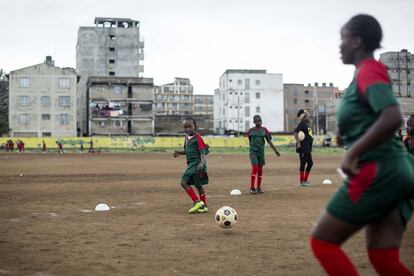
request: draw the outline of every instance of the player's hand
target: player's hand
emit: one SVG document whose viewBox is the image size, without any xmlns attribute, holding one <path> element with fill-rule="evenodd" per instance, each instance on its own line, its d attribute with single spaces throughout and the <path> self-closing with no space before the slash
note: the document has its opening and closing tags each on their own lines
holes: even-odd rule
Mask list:
<svg viewBox="0 0 414 276">
<path fill-rule="evenodd" d="M 181 154 L 177 151 L 174 151 L 173 155 L 175 158 L 179 156 Z"/>
<path fill-rule="evenodd" d="M 275 149 L 274 151 L 277 156 L 280 157 L 280 152 Z"/>
<path fill-rule="evenodd" d="M 343 159 L 340 167 L 345 174 L 350 177 L 352 177 L 358 174 L 359 173 L 358 162 L 358 157 L 353 155 L 349 153 L 351 152 L 347 152 Z"/>
<path fill-rule="evenodd" d="M 301 145 L 299 141 L 296 143 L 296 148 L 299 149 L 301 148 Z"/>
<path fill-rule="evenodd" d="M 197 170 L 201 171 L 203 169 L 204 165 L 203 163 L 199 163 L 197 167 Z"/>
</svg>

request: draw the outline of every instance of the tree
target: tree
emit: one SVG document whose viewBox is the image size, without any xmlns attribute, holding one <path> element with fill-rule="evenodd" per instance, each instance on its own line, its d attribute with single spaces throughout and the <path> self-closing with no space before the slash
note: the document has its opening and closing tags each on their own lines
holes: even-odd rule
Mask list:
<svg viewBox="0 0 414 276">
<path fill-rule="evenodd" d="M 8 75 L 5 74 L 4 70 L 0 69 L 0 136 L 2 136 L 9 133 L 8 111 L 9 99 L 8 101 L 9 95 L 9 84 Z"/>
</svg>

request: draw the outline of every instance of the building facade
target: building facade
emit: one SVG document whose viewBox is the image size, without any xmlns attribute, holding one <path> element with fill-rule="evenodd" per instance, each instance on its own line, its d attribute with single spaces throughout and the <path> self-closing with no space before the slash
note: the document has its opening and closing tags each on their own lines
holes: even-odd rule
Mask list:
<svg viewBox="0 0 414 276">
<path fill-rule="evenodd" d="M 153 89 L 154 91 L 153 79 L 149 78 L 106 77 L 90 77 L 88 81 L 87 98 L 89 109 L 87 110 L 88 122 L 88 135 L 151 135 L 155 134 L 154 133 Z"/>
<path fill-rule="evenodd" d="M 70 68 L 62 68 L 54 66 L 54 62 L 50 56 L 46 56 L 46 62 L 10 72 L 9 79 L 9 126 L 11 130 L 10 135 L 18 137 L 71 137 L 76 136 L 76 115 L 77 75 L 74 69 Z"/>
<path fill-rule="evenodd" d="M 239 70 L 226 70 L 219 80 L 219 88 L 215 90 L 214 97 L 214 131 L 220 134 L 228 132 L 247 132 L 249 128 L 253 126 L 253 116 L 257 114 L 262 117 L 263 123 L 271 132 L 276 132 L 283 131 L 284 127 L 284 108 L 283 85 L 283 78 L 282 74 L 271 74 L 264 70 L 254 70 L 243 69 Z"/>
<path fill-rule="evenodd" d="M 214 95 L 194 95 L 193 98 L 194 98 L 193 103 L 193 114 L 196 115 L 209 115 L 213 116 L 214 110 Z"/>
<path fill-rule="evenodd" d="M 388 69 L 388 73 L 391 79 L 392 85 L 393 90 L 401 105 L 401 109 L 404 116 L 406 120 L 409 115 L 414 114 L 414 55 L 409 52 L 410 51 L 404 49 L 398 52 L 386 52 L 380 55 L 380 61 L 386 65 Z"/>
<path fill-rule="evenodd" d="M 284 127 L 286 132 L 293 132 L 299 122 L 297 115 L 298 109 L 307 109 L 311 116 L 311 122 L 314 133 L 323 134 L 330 132 L 335 132 L 337 127 L 335 116 L 330 113 L 335 114 L 336 107 L 338 100 L 342 94 L 342 92 L 330 82 L 328 86 L 325 82 L 320 85 L 316 82 L 313 86 L 309 84 L 306 86 L 303 84 L 284 84 L 284 102 L 285 110 L 284 114 L 285 118 L 285 125 Z"/>
<path fill-rule="evenodd" d="M 77 102 L 79 107 L 78 112 L 78 127 L 84 135 L 87 131 L 87 105 L 86 96 L 87 84 L 89 77 L 142 77 L 144 69 L 143 63 L 144 57 L 144 44 L 140 39 L 140 25 L 139 21 L 126 18 L 101 18 L 95 18 L 95 26 L 89 27 L 79 27 L 78 34 L 76 52 L 76 68 L 77 72 L 80 76 L 80 80 L 78 84 L 78 97 Z"/>
<path fill-rule="evenodd" d="M 174 82 L 158 86 L 155 87 L 155 97 L 154 101 L 155 111 L 156 115 L 188 115 L 193 113 L 193 86 L 188 78 L 175 78 Z"/>
</svg>

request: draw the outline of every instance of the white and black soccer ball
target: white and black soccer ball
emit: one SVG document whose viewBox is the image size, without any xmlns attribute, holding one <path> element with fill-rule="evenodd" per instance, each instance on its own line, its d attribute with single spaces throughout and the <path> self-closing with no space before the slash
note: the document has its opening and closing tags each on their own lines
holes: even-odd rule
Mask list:
<svg viewBox="0 0 414 276">
<path fill-rule="evenodd" d="M 218 225 L 223 228 L 230 228 L 235 224 L 238 222 L 238 216 L 236 210 L 228 206 L 224 206 L 217 210 L 217 211 L 215 215 L 215 220 Z"/>
</svg>

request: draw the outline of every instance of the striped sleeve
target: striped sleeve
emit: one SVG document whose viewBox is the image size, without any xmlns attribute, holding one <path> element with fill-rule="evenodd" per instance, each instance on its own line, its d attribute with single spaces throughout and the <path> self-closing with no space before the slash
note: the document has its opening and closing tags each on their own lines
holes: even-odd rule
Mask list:
<svg viewBox="0 0 414 276">
<path fill-rule="evenodd" d="M 372 109 L 376 113 L 380 113 L 385 107 L 393 105 L 398 105 L 398 102 L 392 90 L 390 79 L 387 72 L 386 67 L 382 63 L 375 61 L 371 61 L 365 63 L 359 70 L 356 77 L 357 87 L 358 91 L 363 98 L 367 100 L 368 103 Z"/>
</svg>

